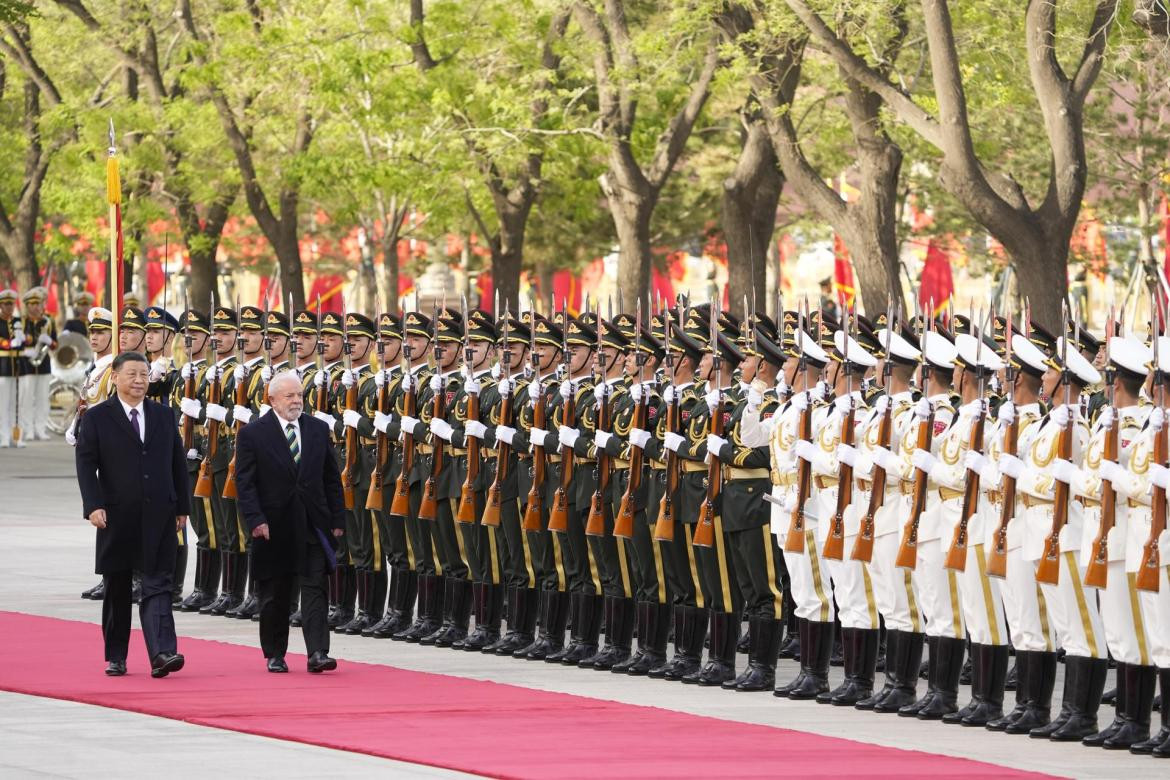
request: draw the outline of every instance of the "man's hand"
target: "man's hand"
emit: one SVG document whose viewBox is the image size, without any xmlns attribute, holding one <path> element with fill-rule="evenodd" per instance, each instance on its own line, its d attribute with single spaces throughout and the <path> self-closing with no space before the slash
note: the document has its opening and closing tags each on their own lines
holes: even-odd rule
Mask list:
<svg viewBox="0 0 1170 780">
<path fill-rule="evenodd" d="M 95 509 L 89 516 L 89 521 L 95 528 L 104 529 L 107 527 L 107 517 L 104 509 Z"/>
<path fill-rule="evenodd" d="M 262 523 L 252 530 L 252 538 L 262 538 L 266 540 L 270 540 L 269 527 L 267 523 Z"/>
<path fill-rule="evenodd" d="M 176 516 L 176 532 L 182 532 L 185 528 L 187 524 L 188 516 L 184 515 L 185 516 Z"/>
</svg>

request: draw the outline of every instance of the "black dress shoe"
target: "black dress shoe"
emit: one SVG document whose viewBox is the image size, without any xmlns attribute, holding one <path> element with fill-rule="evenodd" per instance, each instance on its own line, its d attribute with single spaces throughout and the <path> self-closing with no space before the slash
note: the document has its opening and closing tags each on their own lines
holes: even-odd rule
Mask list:
<svg viewBox="0 0 1170 780">
<path fill-rule="evenodd" d="M 126 674 L 126 665 L 124 661 L 109 661 L 104 673 L 108 676 L 122 676 Z"/>
<path fill-rule="evenodd" d="M 157 655 L 152 659 L 151 666 L 151 677 L 158 678 L 166 677 L 169 673 L 181 670 L 184 666 L 185 660 L 183 655 L 176 653 L 164 652 Z"/>
<path fill-rule="evenodd" d="M 83 592 L 80 596 L 84 599 L 97 600 L 104 600 L 105 584 L 104 579 L 100 581 L 93 587 Z"/>
<path fill-rule="evenodd" d="M 267 659 L 267 671 L 271 673 L 286 673 L 289 671 L 286 663 L 283 657 L 275 657 Z"/>
<path fill-rule="evenodd" d="M 291 627 L 301 627 L 303 624 L 302 613 L 300 609 L 298 609 L 289 616 L 289 623 Z"/>
<path fill-rule="evenodd" d="M 337 664 L 336 660 L 330 657 L 323 651 L 317 651 L 310 656 L 307 662 L 307 666 L 308 672 L 316 674 L 326 671 L 331 671 L 337 669 Z"/>
</svg>

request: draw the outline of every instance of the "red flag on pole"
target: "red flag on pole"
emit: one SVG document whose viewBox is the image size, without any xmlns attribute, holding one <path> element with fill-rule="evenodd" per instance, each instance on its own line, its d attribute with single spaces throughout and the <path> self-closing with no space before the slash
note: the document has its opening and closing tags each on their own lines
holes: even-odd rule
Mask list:
<svg viewBox="0 0 1170 780">
<path fill-rule="evenodd" d="M 919 287 L 919 301 L 924 312 L 933 300 L 934 309 L 931 313 L 932 318 L 945 310 L 950 299 L 954 292 L 954 285 L 949 257 L 933 238 L 928 244 Z"/>
<path fill-rule="evenodd" d="M 108 278 L 112 286 L 112 293 L 110 297 L 113 320 L 112 324 L 113 344 L 117 346 L 119 325 L 124 301 L 123 264 L 123 239 L 121 205 L 122 196 L 113 122 L 111 118 L 109 125 L 109 141 L 106 176 L 106 195 L 109 208 L 110 244 L 110 271 Z"/>
<path fill-rule="evenodd" d="M 833 287 L 834 295 L 837 300 L 843 303 L 843 307 L 848 310 L 853 310 L 856 294 L 854 276 L 847 248 L 839 236 L 834 235 L 834 264 Z"/>
</svg>

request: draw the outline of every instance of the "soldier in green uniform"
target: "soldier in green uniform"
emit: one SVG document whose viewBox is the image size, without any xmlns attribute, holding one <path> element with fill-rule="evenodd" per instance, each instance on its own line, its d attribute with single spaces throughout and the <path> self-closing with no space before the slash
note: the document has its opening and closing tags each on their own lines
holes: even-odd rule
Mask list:
<svg viewBox="0 0 1170 780">
<path fill-rule="evenodd" d="M 145 345 L 147 358 L 150 362 L 148 377 L 147 397 L 164 405 L 170 406 L 173 389 L 178 377 L 178 372 L 174 365 L 172 357 L 173 338 L 178 326 L 178 321 L 161 307 L 153 306 L 146 309 L 146 332 Z M 188 560 L 187 532 L 185 528 L 178 532 L 178 545 L 172 583 L 172 606 L 180 606 L 183 600 L 182 596 Z M 175 408 L 176 418 L 179 413 Z"/>
</svg>

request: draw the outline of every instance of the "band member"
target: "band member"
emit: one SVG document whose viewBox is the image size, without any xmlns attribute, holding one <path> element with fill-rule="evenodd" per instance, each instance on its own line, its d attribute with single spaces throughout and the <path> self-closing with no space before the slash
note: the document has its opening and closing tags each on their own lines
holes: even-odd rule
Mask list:
<svg viewBox="0 0 1170 780">
<path fill-rule="evenodd" d="M 185 457 L 172 412 L 145 397 L 149 367 L 141 353 L 123 353 L 112 362 L 116 397 L 87 410 L 76 448 L 77 475 L 83 502 L 83 514 L 97 530 L 96 570 L 105 582 L 102 622 L 107 676 L 124 676 L 130 633 L 132 571 L 141 572 L 140 620 L 151 663 L 151 677 L 164 677 L 183 668 L 184 658 L 178 653 L 171 603 L 171 583 L 177 543 L 176 530 L 185 527 L 189 501 Z"/>
<path fill-rule="evenodd" d="M 2 289 L 0 293 L 0 448 L 25 446 L 17 426 L 18 416 L 17 412 L 18 384 L 22 359 L 22 353 L 26 343 L 26 338 L 19 315 L 15 313 L 17 294 L 13 289 Z"/>
<path fill-rule="evenodd" d="M 57 329 L 55 321 L 45 313 L 45 305 L 48 293 L 44 287 L 37 286 L 30 289 L 22 295 L 23 327 L 25 338 L 24 357 L 20 372 L 20 407 L 18 414 L 24 432 L 23 439 L 48 441 L 49 389 L 51 378 L 51 367 L 50 352 L 57 348 Z"/>
<path fill-rule="evenodd" d="M 63 330 L 77 333 L 83 336 L 88 336 L 89 311 L 95 304 L 95 298 L 91 293 L 84 291 L 75 296 L 72 306 L 74 314 L 72 318 L 68 319 L 65 323 Z"/>
</svg>

